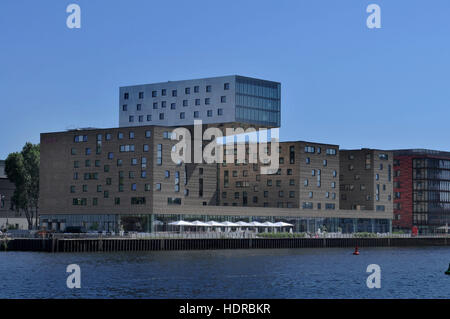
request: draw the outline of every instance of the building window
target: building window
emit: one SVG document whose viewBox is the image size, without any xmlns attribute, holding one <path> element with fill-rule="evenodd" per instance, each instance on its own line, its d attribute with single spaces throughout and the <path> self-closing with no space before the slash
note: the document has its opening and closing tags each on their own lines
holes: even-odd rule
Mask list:
<svg viewBox="0 0 450 319">
<path fill-rule="evenodd" d="M 212 117 L 212 113 L 213 115 L 212 111 L 213 110 L 207 110 L 207 117 Z"/>
<path fill-rule="evenodd" d="M 113 156 L 113 152 L 109 152 L 108 155 L 108 159 L 113 159 L 114 155 Z"/>
<path fill-rule="evenodd" d="M 161 101 L 161 108 L 166 108 L 167 103 L 165 102 L 167 101 Z"/>
<path fill-rule="evenodd" d="M 139 111 L 141 110 L 142 105 L 141 104 L 137 104 L 136 106 L 136 110 Z"/>
<path fill-rule="evenodd" d="M 211 85 L 207 85 L 206 88 L 206 92 L 211 92 L 212 90 L 212 89 Z"/>
<path fill-rule="evenodd" d="M 162 165 L 162 144 L 158 144 L 157 149 L 157 165 Z"/>
<path fill-rule="evenodd" d="M 119 140 L 123 139 L 123 135 L 124 137 L 123 133 L 119 132 L 118 134 L 118 138 Z"/>
<path fill-rule="evenodd" d="M 152 115 L 147 115 L 147 121 L 152 121 Z"/>
<path fill-rule="evenodd" d="M 146 201 L 145 197 L 132 197 L 131 200 L 131 204 L 134 205 L 145 205 Z"/>
<path fill-rule="evenodd" d="M 194 93 L 199 93 L 199 86 L 194 86 Z"/>
<path fill-rule="evenodd" d="M 74 141 L 75 143 L 82 142 L 87 142 L 87 135 L 79 135 L 74 137 Z"/>
<path fill-rule="evenodd" d="M 159 103 L 155 102 L 153 104 L 153 109 L 157 109 L 158 108 L 158 104 Z"/>
<path fill-rule="evenodd" d="M 194 111 L 194 118 L 199 118 L 199 111 Z"/>
<path fill-rule="evenodd" d="M 123 112 L 124 111 L 127 111 L 127 106 L 125 103 L 122 107 Z"/>
<path fill-rule="evenodd" d="M 190 94 L 190 88 L 188 87 L 186 88 L 185 89 L 185 94 Z"/>
<path fill-rule="evenodd" d="M 162 120 L 164 120 L 164 113 L 160 113 L 159 115 L 159 119 Z"/>
<path fill-rule="evenodd" d="M 224 90 L 229 90 L 230 85 L 228 84 L 230 83 L 224 83 Z"/>
<path fill-rule="evenodd" d="M 180 115 L 180 119 L 185 119 L 185 112 L 181 112 Z"/>
<path fill-rule="evenodd" d="M 221 96 L 221 103 L 226 103 L 226 96 Z"/>
<path fill-rule="evenodd" d="M 135 183 L 132 183 L 131 185 L 131 189 L 132 191 L 136 191 L 137 187 Z"/>
<path fill-rule="evenodd" d="M 200 105 L 200 99 L 195 99 L 195 104 L 196 106 Z"/>
<path fill-rule="evenodd" d="M 302 204 L 303 209 L 313 209 L 313 203 L 311 202 L 303 202 L 303 206 Z"/>
<path fill-rule="evenodd" d="M 104 191 L 104 198 L 109 198 L 109 191 Z"/>
<path fill-rule="evenodd" d="M 315 153 L 315 147 L 311 146 L 305 146 L 305 153 Z"/>
<path fill-rule="evenodd" d="M 188 100 L 183 100 L 183 107 L 187 107 L 188 105 Z"/>
<path fill-rule="evenodd" d="M 171 108 L 172 110 L 176 109 L 176 103 L 171 103 Z"/>
<path fill-rule="evenodd" d="M 143 150 L 144 152 L 148 152 L 149 150 L 149 145 L 148 144 L 144 144 L 143 146 Z"/>
<path fill-rule="evenodd" d="M 157 91 L 152 91 L 152 97 L 157 97 Z"/>
<path fill-rule="evenodd" d="M 124 95 L 124 99 L 127 100 L 129 99 L 129 93 L 125 92 Z"/>
<path fill-rule="evenodd" d="M 155 188 L 157 191 L 161 191 L 161 183 L 157 183 Z"/>
<path fill-rule="evenodd" d="M 177 95 L 177 90 L 172 90 L 172 97 L 176 97 Z"/>
<path fill-rule="evenodd" d="M 223 114 L 223 110 L 224 109 L 220 108 L 217 110 L 217 114 L 218 116 L 222 116 Z"/>
<path fill-rule="evenodd" d="M 166 96 L 166 92 L 167 94 L 166 89 L 162 89 L 161 91 L 161 95 L 164 96 Z"/>
<path fill-rule="evenodd" d="M 210 105 L 210 98 L 205 98 L 205 105 Z"/>
<path fill-rule="evenodd" d="M 129 118 L 129 122 L 134 122 L 134 116 L 130 115 Z"/>
</svg>

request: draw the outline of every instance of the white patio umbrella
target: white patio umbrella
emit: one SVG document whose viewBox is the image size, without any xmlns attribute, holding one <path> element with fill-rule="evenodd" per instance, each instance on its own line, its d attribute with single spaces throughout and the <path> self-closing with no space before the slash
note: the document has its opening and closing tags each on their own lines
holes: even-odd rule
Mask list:
<svg viewBox="0 0 450 319">
<path fill-rule="evenodd" d="M 267 222 L 265 222 L 262 224 L 266 227 L 276 227 L 278 226 L 274 224 L 274 223 L 266 221 Z"/>
<path fill-rule="evenodd" d="M 215 221 L 209 221 L 205 223 L 208 224 L 210 226 L 216 227 L 220 227 L 224 226 L 222 224 Z"/>
<path fill-rule="evenodd" d="M 250 223 L 252 225 L 250 226 L 257 227 L 264 227 L 266 226 L 262 223 L 255 221 L 254 221 Z"/>
<path fill-rule="evenodd" d="M 192 223 L 181 220 L 179 221 L 169 223 L 169 225 L 178 226 L 196 226 Z"/>
<path fill-rule="evenodd" d="M 250 223 L 242 221 L 238 221 L 236 224 L 240 226 L 249 227 L 254 226 Z"/>
<path fill-rule="evenodd" d="M 252 226 L 253 227 L 264 227 L 266 226 L 262 223 L 255 221 L 254 221 L 250 223 Z M 256 228 L 256 232 L 258 233 L 259 232 L 258 228 Z"/>
<path fill-rule="evenodd" d="M 295 225 L 283 222 L 278 222 L 274 224 L 278 227 L 292 227 Z"/>
<path fill-rule="evenodd" d="M 200 221 L 198 221 L 198 220 L 191 223 L 195 226 L 209 227 L 210 225 L 204 222 Z"/>
<path fill-rule="evenodd" d="M 227 221 L 220 223 L 222 226 L 229 227 L 235 227 L 240 226 L 236 223 L 234 223 Z"/>
<path fill-rule="evenodd" d="M 240 226 L 238 224 L 227 221 L 223 222 L 221 222 L 222 226 L 226 227 L 225 230 L 227 232 L 229 232 L 231 229 L 231 227 L 236 227 Z"/>
<path fill-rule="evenodd" d="M 172 222 L 167 224 L 174 226 L 180 226 L 180 232 L 183 232 L 183 226 L 195 226 L 192 223 L 181 220 L 180 221 Z"/>
</svg>

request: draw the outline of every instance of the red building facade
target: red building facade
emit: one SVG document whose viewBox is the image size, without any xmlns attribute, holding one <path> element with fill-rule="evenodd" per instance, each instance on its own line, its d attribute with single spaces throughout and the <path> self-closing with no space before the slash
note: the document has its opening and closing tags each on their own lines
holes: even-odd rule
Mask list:
<svg viewBox="0 0 450 319">
<path fill-rule="evenodd" d="M 413 227 L 417 227 L 421 234 L 442 232 L 446 226 L 450 224 L 450 152 L 446 152 L 418 149 L 400 150 L 394 151 L 394 209 L 393 230 L 402 230 L 411 231 Z"/>
<path fill-rule="evenodd" d="M 413 189 L 412 170 L 413 156 L 394 156 L 394 207 L 393 230 L 411 230 L 413 226 Z"/>
</svg>

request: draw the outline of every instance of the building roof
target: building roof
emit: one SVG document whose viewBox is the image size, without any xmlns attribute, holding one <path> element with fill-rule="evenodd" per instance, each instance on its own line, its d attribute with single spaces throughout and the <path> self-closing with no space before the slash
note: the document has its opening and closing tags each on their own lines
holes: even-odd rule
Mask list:
<svg viewBox="0 0 450 319">
<path fill-rule="evenodd" d="M 400 149 L 398 150 L 391 150 L 394 152 L 394 156 L 433 156 L 450 157 L 450 152 L 444 151 L 425 149 Z"/>
<path fill-rule="evenodd" d="M 169 83 L 185 82 L 190 81 L 199 81 L 212 79 L 216 79 L 233 77 L 245 80 L 249 80 L 265 82 L 268 83 L 281 84 L 280 82 L 262 79 L 251 77 L 239 75 L 226 75 L 224 76 L 207 77 L 203 78 L 188 79 L 180 80 L 171 80 L 164 82 L 159 82 L 140 84 L 129 85 L 121 86 L 121 88 L 135 87 L 137 86 L 158 85 Z"/>
</svg>

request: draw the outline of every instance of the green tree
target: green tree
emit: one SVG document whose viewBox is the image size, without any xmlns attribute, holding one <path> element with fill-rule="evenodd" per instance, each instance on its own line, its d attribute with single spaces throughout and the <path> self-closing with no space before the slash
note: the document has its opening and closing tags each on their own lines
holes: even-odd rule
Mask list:
<svg viewBox="0 0 450 319">
<path fill-rule="evenodd" d="M 26 143 L 21 152 L 10 153 L 5 162 L 5 171 L 8 178 L 15 186 L 15 190 L 11 200 L 15 210 L 24 212 L 28 222 L 29 229 L 33 229 L 33 221 L 35 222 L 35 226 L 37 229 L 39 206 L 39 176 L 40 154 L 40 148 L 39 144 L 35 145 L 31 143 Z"/>
</svg>

